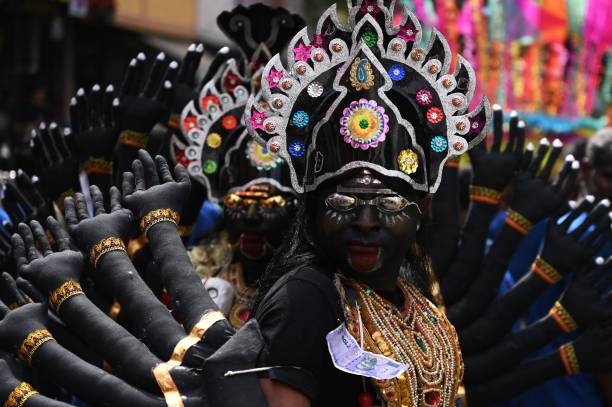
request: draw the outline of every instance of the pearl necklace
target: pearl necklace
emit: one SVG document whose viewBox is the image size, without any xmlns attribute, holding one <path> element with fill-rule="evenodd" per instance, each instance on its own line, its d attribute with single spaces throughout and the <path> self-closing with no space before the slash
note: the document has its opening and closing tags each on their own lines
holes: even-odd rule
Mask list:
<svg viewBox="0 0 612 407">
<path fill-rule="evenodd" d="M 408 370 L 396 378 L 388 380 L 374 380 L 374 384 L 383 400 L 391 407 L 409 406 L 414 407 L 447 407 L 453 405 L 458 386 L 463 374 L 463 365 L 457 337 L 454 329 L 443 313 L 412 285 L 402 278 L 398 278 L 398 285 L 404 296 L 404 306 L 402 310 L 379 295 L 363 283 L 337 275 L 336 282 L 342 301 L 348 330 L 359 341 L 362 337 L 365 350 L 386 356 L 396 361 L 410 365 Z M 356 304 L 348 303 L 346 293 L 347 288 L 355 292 Z"/>
</svg>

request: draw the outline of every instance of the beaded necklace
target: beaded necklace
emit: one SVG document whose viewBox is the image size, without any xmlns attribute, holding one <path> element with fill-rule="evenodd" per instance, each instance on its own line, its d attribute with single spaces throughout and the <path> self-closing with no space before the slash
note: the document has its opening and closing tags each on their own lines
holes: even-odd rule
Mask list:
<svg viewBox="0 0 612 407">
<path fill-rule="evenodd" d="M 412 366 L 405 372 L 396 378 L 388 380 L 372 380 L 379 394 L 389 407 L 411 406 L 417 407 L 450 406 L 454 404 L 457 389 L 463 375 L 463 365 L 457 337 L 454 329 L 443 313 L 414 287 L 403 278 L 399 278 L 397 283 L 404 296 L 404 305 L 402 311 L 363 283 L 337 275 L 336 282 L 340 295 L 348 329 L 358 342 L 363 338 L 363 346 L 365 350 L 383 355 L 397 361 Z M 347 291 L 355 295 L 353 303 L 347 300 Z"/>
</svg>

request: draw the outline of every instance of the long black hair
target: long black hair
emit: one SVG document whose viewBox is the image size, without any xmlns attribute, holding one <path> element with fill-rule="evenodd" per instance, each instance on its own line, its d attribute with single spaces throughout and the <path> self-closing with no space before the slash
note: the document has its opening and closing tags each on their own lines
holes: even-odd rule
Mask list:
<svg viewBox="0 0 612 407">
<path fill-rule="evenodd" d="M 277 280 L 286 274 L 292 271 L 308 265 L 319 265 L 318 270 L 329 270 L 330 261 L 321 250 L 316 247 L 316 242 L 312 240 L 313 204 L 312 199 L 314 199 L 309 193 L 305 196 L 301 196 L 298 201 L 298 210 L 293 224 L 282 244 L 275 253 L 259 281 L 257 294 L 252 309 L 256 311 L 267 293 Z M 423 218 L 422 225 L 418 231 L 415 241 L 411 245 L 410 251 L 401 267 L 400 274 L 413 284 L 428 298 L 433 301 L 431 286 L 431 265 L 429 257 L 424 248 L 424 243 L 426 239 L 426 226 Z"/>
</svg>

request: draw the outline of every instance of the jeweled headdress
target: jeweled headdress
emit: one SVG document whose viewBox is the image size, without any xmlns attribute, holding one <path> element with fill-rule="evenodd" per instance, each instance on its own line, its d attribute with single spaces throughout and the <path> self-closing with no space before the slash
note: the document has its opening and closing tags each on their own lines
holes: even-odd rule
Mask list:
<svg viewBox="0 0 612 407">
<path fill-rule="evenodd" d="M 281 184 L 284 177 L 288 185 L 288 175 L 282 176 L 275 168 L 281 165 L 286 166 L 282 159 L 258 145 L 245 140 L 246 131 L 242 117 L 250 93 L 259 91 L 262 68 L 274 51 L 278 52 L 288 37 L 296 33 L 303 25 L 303 19 L 281 8 L 274 9 L 258 4 L 246 8 L 240 5 L 230 12 L 223 12 L 217 20 L 222 30 L 240 46 L 244 59 L 240 61 L 230 58 L 219 69 L 210 81 L 204 85 L 197 101 L 193 101 L 186 105 L 181 116 L 181 127 L 184 140 L 175 136 L 170 140 L 170 152 L 175 161 L 185 166 L 192 177 L 208 190 L 208 200 L 215 202 L 230 188 L 257 178 L 269 177 Z M 229 165 L 239 149 L 246 151 L 240 160 L 253 164 L 253 169 Z M 264 19 L 267 24 L 253 24 Z"/>
<path fill-rule="evenodd" d="M 403 5 L 403 19 L 397 27 L 392 24 L 395 1 L 371 0 L 349 1 L 349 18 L 347 26 L 340 22 L 334 4 L 320 17 L 314 35 L 309 35 L 306 28 L 299 32 L 289 44 L 287 67 L 283 65 L 279 55 L 274 56 L 265 67 L 262 76 L 262 93 L 248 100 L 245 116 L 250 134 L 270 151 L 276 153 L 286 160 L 290 168 L 293 187 L 299 193 L 311 191 L 324 181 L 358 167 L 366 167 L 386 176 L 403 180 L 417 190 L 433 193 L 438 188 L 444 163 L 450 158 L 465 152 L 483 139 L 490 112 L 489 103 L 485 98 L 473 112 L 467 112 L 475 87 L 474 71 L 466 60 L 458 55 L 453 73 L 448 72 L 453 59 L 445 38 L 434 29 L 428 47 L 420 48 L 422 33 L 419 20 Z"/>
</svg>

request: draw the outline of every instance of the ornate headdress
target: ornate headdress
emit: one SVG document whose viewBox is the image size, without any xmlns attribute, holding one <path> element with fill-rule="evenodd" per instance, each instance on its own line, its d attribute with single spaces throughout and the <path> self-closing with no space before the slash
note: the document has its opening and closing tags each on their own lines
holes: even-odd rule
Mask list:
<svg viewBox="0 0 612 407">
<path fill-rule="evenodd" d="M 284 183 L 289 185 L 289 177 L 280 173 L 276 168 L 281 165 L 286 166 L 282 159 L 247 139 L 245 127 L 241 119 L 250 93 L 259 91 L 262 68 L 274 51 L 278 52 L 287 37 L 292 35 L 303 26 L 303 19 L 281 8 L 274 9 L 259 4 L 246 8 L 240 5 L 230 12 L 224 12 L 218 18 L 218 23 L 222 30 L 240 46 L 245 60 L 237 61 L 232 58 L 227 60 L 208 83 L 203 87 L 198 99 L 186 105 L 181 116 L 181 126 L 184 139 L 174 136 L 170 142 L 170 152 L 175 161 L 185 166 L 194 179 L 204 185 L 208 192 L 208 200 L 215 202 L 229 189 L 258 178 L 268 178 L 279 187 Z M 232 158 L 242 150 L 240 162 L 247 160 L 253 168 L 236 167 L 237 160 Z M 264 18 L 267 24 L 253 24 Z"/>
<path fill-rule="evenodd" d="M 312 36 L 304 27 L 290 42 L 286 69 L 278 54 L 272 58 L 263 70 L 261 94 L 249 98 L 245 114 L 249 133 L 270 151 L 284 158 L 289 165 L 293 187 L 300 193 L 313 190 L 324 181 L 358 167 L 364 167 L 408 183 L 415 189 L 432 193 L 437 190 L 445 162 L 450 158 L 464 153 L 483 139 L 490 112 L 489 103 L 485 98 L 473 112 L 467 112 L 476 85 L 474 71 L 466 60 L 458 55 L 454 73 L 449 73 L 452 57 L 448 44 L 440 33 L 434 29 L 428 47 L 420 48 L 422 33 L 419 21 L 404 5 L 402 23 L 397 27 L 392 24 L 396 0 L 349 0 L 349 20 L 347 25 L 340 23 L 334 4 L 321 17 Z"/>
</svg>

